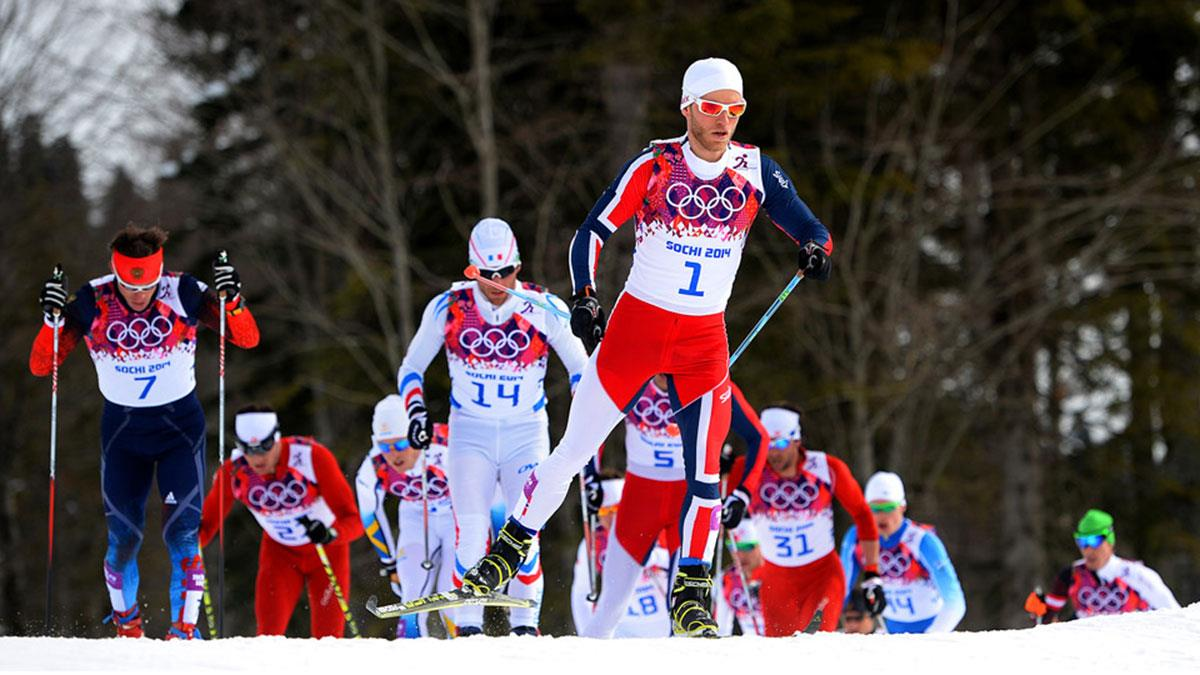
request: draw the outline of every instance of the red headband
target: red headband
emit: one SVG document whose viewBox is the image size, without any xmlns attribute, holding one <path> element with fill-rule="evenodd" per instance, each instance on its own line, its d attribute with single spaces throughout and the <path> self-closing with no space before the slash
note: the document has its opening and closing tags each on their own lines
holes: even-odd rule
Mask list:
<svg viewBox="0 0 1200 675">
<path fill-rule="evenodd" d="M 161 249 L 145 257 L 133 257 L 124 255 L 114 250 L 112 254 L 112 265 L 117 278 L 128 286 L 142 287 L 151 285 L 157 282 L 162 273 L 163 261 L 163 250 Z"/>
</svg>

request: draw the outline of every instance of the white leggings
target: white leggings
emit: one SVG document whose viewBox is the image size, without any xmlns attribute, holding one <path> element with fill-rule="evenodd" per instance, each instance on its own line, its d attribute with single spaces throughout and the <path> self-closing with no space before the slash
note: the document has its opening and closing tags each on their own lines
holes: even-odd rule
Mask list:
<svg viewBox="0 0 1200 675">
<path fill-rule="evenodd" d="M 455 528 L 454 519 L 449 511 L 429 516 L 429 555 L 434 567 L 428 571 L 422 568 L 425 557 L 425 544 L 422 508 L 406 508 L 414 505 L 402 504 L 399 515 L 400 530 L 396 544 L 396 564 L 401 586 L 402 601 L 408 602 L 433 593 L 453 588 Z M 419 614 L 411 623 L 401 619 L 398 629 L 398 637 L 412 637 L 412 623 L 416 623 L 421 637 L 428 637 L 427 615 Z M 454 609 L 444 612 L 448 620 L 455 621 Z"/>
<path fill-rule="evenodd" d="M 456 579 L 460 579 L 486 552 L 490 540 L 491 506 L 498 481 L 509 511 L 517 502 L 526 479 L 532 471 L 549 453 L 548 419 L 544 411 L 534 415 L 505 420 L 484 419 L 463 414 L 451 414 L 447 464 L 454 512 L 458 527 L 458 539 L 456 549 Z M 532 608 L 515 608 L 510 611 L 511 626 L 537 626 L 544 585 L 538 544 L 536 538 L 531 553 L 506 591 L 515 597 L 534 600 L 537 604 Z M 455 612 L 459 626 L 482 626 L 483 607 L 462 607 Z"/>
</svg>

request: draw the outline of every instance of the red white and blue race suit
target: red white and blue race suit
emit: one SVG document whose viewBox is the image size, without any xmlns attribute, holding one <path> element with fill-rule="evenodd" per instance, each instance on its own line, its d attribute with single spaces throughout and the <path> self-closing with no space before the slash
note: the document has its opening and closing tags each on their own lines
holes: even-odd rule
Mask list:
<svg viewBox="0 0 1200 675">
<path fill-rule="evenodd" d="M 512 296 L 499 306 L 493 305 L 479 289 L 476 282 L 461 281 L 429 302 L 398 372 L 398 388 L 411 417 L 417 406 L 424 407 L 424 372 L 440 350 L 445 350 L 451 381 L 448 449 L 446 462 L 458 531 L 456 581 L 487 552 L 495 485 L 499 482 L 509 510 L 515 505 L 527 477 L 549 452 L 547 401 L 544 385 L 551 347 L 567 369 L 573 386 L 588 363 L 586 352 L 565 321 L 541 307 Z M 512 626 L 537 626 L 544 581 L 536 545 L 507 589 L 512 596 L 534 600 L 538 606 L 509 610 Z M 472 606 L 458 609 L 454 614 L 461 627 L 480 627 L 484 608 Z M 566 312 L 566 305 L 543 288 L 526 282 L 521 291 Z"/>
<path fill-rule="evenodd" d="M 608 562 L 603 568 L 600 597 L 594 609 L 594 615 L 580 634 L 585 637 L 612 638 L 638 582 L 639 574 L 660 541 L 671 556 L 676 556 L 681 545 L 679 521 L 687 489 L 685 477 L 681 434 L 672 411 L 669 394 L 651 379 L 627 414 L 625 422 L 626 474 L 617 517 L 614 524 L 615 544 L 608 547 Z M 734 403 L 732 410 L 732 429 L 747 445 L 746 461 L 751 467 L 737 486 L 752 495 L 765 462 L 768 436 L 753 408 L 736 385 L 731 383 Z"/>
<path fill-rule="evenodd" d="M 1113 555 L 1101 569 L 1094 571 L 1088 569 L 1083 560 L 1078 560 L 1059 574 L 1046 596 L 1045 602 L 1051 613 L 1056 616 L 1070 600 L 1076 618 L 1180 607 L 1178 602 L 1159 574 L 1139 561 L 1129 560 Z"/>
<path fill-rule="evenodd" d="M 623 638 L 648 638 L 667 637 L 672 633 L 669 606 L 669 596 L 671 556 L 660 541 L 652 550 L 644 565 L 635 569 L 629 593 L 623 594 L 626 600 L 620 608 L 614 627 L 601 632 L 610 637 Z M 594 636 L 588 627 L 596 619 L 598 608 L 586 599 L 590 591 L 589 570 L 587 559 L 586 542 L 580 542 L 577 552 L 571 594 L 572 612 L 576 633 L 581 636 Z M 597 573 L 604 578 L 607 569 L 608 553 L 614 550 L 609 528 L 599 525 L 595 531 Z M 609 589 L 602 585 L 601 597 Z M 621 517 L 618 508 L 617 521 Z"/>
<path fill-rule="evenodd" d="M 818 610 L 822 611 L 820 630 L 830 632 L 837 628 L 847 583 L 835 547 L 833 503 L 835 499 L 847 510 L 856 524 L 859 541 L 874 541 L 878 536 L 877 526 L 859 485 L 844 462 L 823 452 L 801 449 L 804 454 L 794 476 L 784 477 L 768 466 L 764 467 L 759 485 L 752 495 L 746 518 L 734 533 L 739 544 L 758 542 L 764 562 L 754 575 L 761 583 L 760 596 L 765 636 L 787 636 L 806 630 Z M 731 469 L 731 479 L 741 475 L 743 458 L 738 458 Z"/>
<path fill-rule="evenodd" d="M 889 633 L 949 632 L 955 628 L 965 614 L 966 606 L 962 588 L 944 545 L 931 527 L 905 518 L 900 527 L 888 537 L 880 537 L 879 570 L 886 599 L 886 607 L 882 616 Z M 842 565 L 847 579 L 857 579 L 865 563 L 856 527 L 851 527 L 844 535 L 841 546 Z"/>
<path fill-rule="evenodd" d="M 280 440 L 282 447 L 274 473 L 261 476 L 250 466 L 241 449 L 236 449 L 214 477 L 214 488 L 205 499 L 200 543 L 207 545 L 237 500 L 246 506 L 262 528 L 254 601 L 257 635 L 283 635 L 302 592 L 307 586 L 312 638 L 344 636 L 345 618 L 319 556 L 299 518 L 315 520 L 338 532 L 334 540 L 323 546 L 345 598 L 351 597 L 349 544 L 364 533 L 352 492 L 332 452 L 310 437 L 288 436 Z"/>
<path fill-rule="evenodd" d="M 456 531 L 445 459 L 449 430 L 446 424 L 435 424 L 430 447 L 425 450 L 425 476 L 422 475 L 420 458 L 410 470 L 400 473 L 388 464 L 379 448 L 372 448 L 360 466 L 355 483 L 360 517 L 367 537 L 382 563 L 395 564 L 401 589 L 401 600 L 407 602 L 433 593 L 452 589 L 454 585 Z M 428 627 L 421 614 L 400 617 L 396 637 L 411 638 L 428 636 Z M 396 529 L 392 528 L 384 506 L 389 495 L 398 499 Z M 433 569 L 424 570 L 426 522 L 428 527 L 429 558 L 435 564 Z"/>
<path fill-rule="evenodd" d="M 680 536 L 684 546 L 680 564 L 701 565 L 712 558 L 720 509 L 718 457 L 730 423 L 729 348 L 723 315 L 749 230 L 762 207 L 775 224 L 800 245 L 811 240 L 831 251 L 833 245 L 828 231 L 796 193 L 784 170 L 754 146 L 732 143 L 716 163 L 698 158 L 683 137 L 653 143 L 627 164 L 578 229 L 571 246 L 570 262 L 575 293 L 594 286 L 595 269 L 602 244 L 625 222 L 634 220 L 636 246 L 627 283 L 612 312 L 604 339 L 591 358 L 573 398 L 568 425 L 558 446 L 530 477 L 512 517 L 529 531 L 539 531 L 564 500 L 574 474 L 585 464 L 636 399 L 646 382 L 656 374 L 668 375 L 668 392 L 682 439 L 687 492 L 682 509 Z"/>
<path fill-rule="evenodd" d="M 197 539 L 203 494 L 206 433 L 204 413 L 194 393 L 196 336 L 199 323 L 218 330 L 221 301 L 201 282 L 188 274 L 163 273 L 154 296 L 146 309 L 134 312 L 119 293 L 114 275 L 94 279 L 80 289 L 66 307 L 60 335 L 59 362 L 63 361 L 82 338 L 91 356 L 105 403 L 101 425 L 101 486 L 108 533 L 108 546 L 104 562 L 104 576 L 114 612 L 123 623 L 137 617 L 139 578 L 137 556 L 143 542 L 145 506 L 151 485 L 155 478 L 163 505 L 163 537 L 171 557 L 170 610 L 171 621 L 195 625 L 205 580 Z M 225 306 L 229 337 L 235 345 L 252 349 L 260 339 L 255 321 L 239 296 Z M 30 370 L 37 376 L 50 375 L 53 358 L 53 329 L 47 321 L 36 338 L 30 358 Z"/>
</svg>

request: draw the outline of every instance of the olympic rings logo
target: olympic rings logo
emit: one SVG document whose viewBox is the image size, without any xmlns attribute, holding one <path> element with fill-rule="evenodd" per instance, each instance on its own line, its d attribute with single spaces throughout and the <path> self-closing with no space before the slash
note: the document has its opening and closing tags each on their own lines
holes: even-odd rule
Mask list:
<svg viewBox="0 0 1200 675">
<path fill-rule="evenodd" d="M 659 428 L 674 422 L 673 414 L 669 399 L 665 397 L 642 396 L 635 404 L 632 412 L 641 425 L 652 428 Z"/>
<path fill-rule="evenodd" d="M 747 197 L 738 187 L 728 186 L 721 190 L 711 184 L 702 184 L 694 188 L 686 183 L 674 182 L 666 189 L 665 198 L 668 204 L 678 210 L 679 214 L 690 220 L 694 220 L 704 216 L 719 222 L 726 222 L 747 206 Z"/>
<path fill-rule="evenodd" d="M 158 346 L 171 334 L 172 322 L 162 315 L 158 315 L 149 320 L 143 317 L 138 317 L 127 323 L 120 321 L 112 321 L 105 332 L 109 341 L 126 350 L 133 350 L 140 347 L 151 348 Z"/>
<path fill-rule="evenodd" d="M 422 501 L 422 481 L 420 476 L 404 477 L 388 484 L 388 492 L 394 496 L 406 501 Z M 441 499 L 448 495 L 449 489 L 447 479 L 442 476 L 434 475 L 429 478 L 427 497 L 432 500 Z"/>
<path fill-rule="evenodd" d="M 251 507 L 264 511 L 277 511 L 295 508 L 303 504 L 308 494 L 308 488 L 305 482 L 290 477 L 285 481 L 273 481 L 269 483 L 256 485 L 250 488 L 247 494 L 247 500 Z"/>
<path fill-rule="evenodd" d="M 781 510 L 795 508 L 801 510 L 806 509 L 819 497 L 820 491 L 818 486 L 807 481 L 800 483 L 785 482 L 781 483 L 767 483 L 761 486 L 759 493 L 763 501 L 771 508 Z"/>
<path fill-rule="evenodd" d="M 1085 587 L 1080 589 L 1077 594 L 1077 602 L 1090 612 L 1109 613 L 1118 612 L 1125 606 L 1129 599 L 1128 591 L 1120 587 L 1102 587 Z"/>
<path fill-rule="evenodd" d="M 879 556 L 879 562 L 880 572 L 883 577 L 890 578 L 901 578 L 910 570 L 913 561 L 910 555 L 904 551 L 893 551 L 885 549 L 880 551 Z"/>
<path fill-rule="evenodd" d="M 483 331 L 477 328 L 471 327 L 462 331 L 459 337 L 459 342 L 462 347 L 470 352 L 473 356 L 484 359 L 494 356 L 504 359 L 512 359 L 531 346 L 532 339 L 527 333 L 517 330 L 506 332 L 500 328 L 493 327 Z"/>
</svg>

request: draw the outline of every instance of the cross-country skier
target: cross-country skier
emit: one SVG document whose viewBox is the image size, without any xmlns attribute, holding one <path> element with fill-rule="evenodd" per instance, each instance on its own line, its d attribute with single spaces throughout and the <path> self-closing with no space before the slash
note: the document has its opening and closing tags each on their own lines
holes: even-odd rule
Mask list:
<svg viewBox="0 0 1200 675">
<path fill-rule="evenodd" d="M 1056 622 L 1069 600 L 1073 607 L 1073 618 L 1181 607 L 1159 574 L 1139 561 L 1122 558 L 1114 553 L 1116 535 L 1113 518 L 1108 512 L 1090 508 L 1078 523 L 1074 536 L 1082 557 L 1060 573 L 1045 596 L 1044 606 L 1039 608 L 1047 622 Z"/>
<path fill-rule="evenodd" d="M 283 635 L 302 591 L 307 587 L 312 637 L 343 637 L 346 620 L 315 544 L 323 545 L 344 598 L 350 598 L 349 544 L 363 533 L 353 493 L 331 451 L 310 437 L 281 435 L 277 414 L 267 405 L 250 405 L 238 411 L 235 418 L 236 449 L 214 477 L 214 488 L 205 499 L 200 537 L 202 545 L 209 543 L 236 500 L 243 502 L 263 529 L 260 547 L 254 600 L 257 635 Z"/>
<path fill-rule="evenodd" d="M 680 549 L 680 516 L 687 490 L 681 433 L 673 414 L 666 375 L 656 375 L 645 387 L 627 413 L 625 421 L 626 476 L 621 501 L 621 514 L 615 525 L 615 542 L 610 544 L 600 586 L 602 590 L 592 619 L 581 634 L 587 637 L 611 637 L 628 604 L 643 567 L 663 534 L 668 552 L 675 557 Z M 752 468 L 731 492 L 722 518 L 726 527 L 737 527 L 765 463 L 766 433 L 753 409 L 735 384 L 730 385 L 733 401 L 731 426 L 747 445 L 747 461 Z"/>
<path fill-rule="evenodd" d="M 487 553 L 493 488 L 499 482 L 510 510 L 516 503 L 528 475 L 549 452 L 547 402 L 543 384 L 552 347 L 567 369 L 573 387 L 587 363 L 587 354 L 566 323 L 543 308 L 478 281 L 460 281 L 430 301 L 398 372 L 398 386 L 410 418 L 409 441 L 414 448 L 427 448 L 432 437 L 423 392 L 423 374 L 439 350 L 445 350 L 451 376 L 449 449 L 446 458 L 458 535 L 457 552 L 458 577 Z M 507 222 L 487 217 L 474 226 L 468 242 L 468 258 L 483 277 L 567 311 L 563 302 L 541 287 L 518 281 L 521 263 L 517 242 Z M 536 550 L 505 582 L 515 576 L 508 593 L 540 603 L 544 581 Z M 512 609 L 510 616 L 513 634 L 538 634 L 539 607 Z M 482 633 L 483 607 L 473 606 L 456 611 L 460 637 Z"/>
<path fill-rule="evenodd" d="M 119 636 L 140 637 L 143 633 L 138 597 L 139 578 L 137 556 L 142 544 L 146 499 L 155 478 L 163 505 L 163 536 L 171 558 L 169 638 L 191 638 L 199 635 L 195 628 L 205 578 L 197 539 L 203 490 L 206 437 L 204 413 L 194 393 L 196 336 L 199 323 L 218 331 L 220 312 L 226 312 L 229 338 L 235 345 L 250 349 L 259 343 L 258 328 L 240 293 L 241 284 L 236 270 L 224 260 L 214 261 L 214 289 L 226 295 L 223 308 L 216 292 L 189 274 L 163 271 L 163 247 L 169 235 L 160 228 L 143 228 L 130 223 L 111 240 L 111 274 L 91 280 L 69 302 L 66 280 L 53 278 L 44 283 L 40 298 L 46 320 L 34 343 L 29 363 L 33 374 L 44 377 L 52 371 L 54 322 L 60 326 L 60 364 L 82 338 L 93 360 L 104 405 L 101 427 L 101 487 L 109 537 L 103 572 L 113 610 L 112 619 Z"/>
<path fill-rule="evenodd" d="M 743 635 L 763 635 L 764 623 L 762 615 L 760 595 L 761 582 L 754 574 L 748 573 L 744 584 L 738 566 L 745 570 L 761 570 L 761 554 L 755 542 L 739 542 L 733 555 L 738 557 L 738 565 L 730 564 L 721 574 L 717 584 L 716 615 L 720 636 L 731 636 L 736 622 Z"/>
<path fill-rule="evenodd" d="M 867 609 L 864 594 L 860 588 L 850 592 L 849 598 L 843 610 L 842 617 L 843 627 L 842 632 L 849 634 L 872 634 L 876 632 L 876 625 L 877 617 L 873 616 Z"/>
<path fill-rule="evenodd" d="M 837 627 L 847 582 L 835 547 L 833 500 L 837 500 L 855 520 L 865 561 L 862 584 L 874 613 L 883 610 L 884 599 L 878 575 L 878 530 L 860 487 L 843 461 L 825 453 L 805 448 L 800 413 L 791 407 L 768 407 L 759 416 L 770 437 L 766 468 L 748 509 L 749 518 L 735 531 L 737 541 L 757 541 L 764 561 L 756 576 L 762 581 L 760 596 L 766 636 L 789 636 L 806 629 L 818 610 L 822 611 L 820 631 L 834 631 Z M 734 480 L 742 474 L 743 458 L 734 461 L 730 476 Z"/>
<path fill-rule="evenodd" d="M 828 279 L 832 241 L 825 227 L 799 198 L 784 170 L 756 147 L 732 142 L 732 135 L 746 107 L 740 72 L 728 60 L 711 58 L 694 62 L 684 74 L 680 110 L 687 123 L 687 135 L 653 143 L 627 164 L 578 229 L 571 246 L 570 260 L 573 282 L 572 330 L 592 348 L 604 337 L 575 392 L 566 431 L 552 455 L 530 476 L 520 500 L 489 554 L 463 580 L 468 591 L 484 595 L 512 578 L 532 545 L 533 537 L 562 503 L 574 474 L 587 462 L 650 378 L 659 373 L 668 374 L 668 389 L 684 443 L 684 459 L 688 490 L 681 519 L 682 558 L 672 588 L 673 630 L 680 635 L 714 636 L 717 630 L 708 609 L 712 582 L 709 569 L 721 504 L 718 489 L 718 456 L 730 422 L 729 355 L 724 313 L 748 231 L 761 207 L 801 248 L 799 267 L 811 279 Z M 630 275 L 606 325 L 593 278 L 601 247 L 617 228 L 634 219 L 637 244 Z"/>
<path fill-rule="evenodd" d="M 402 398 L 392 393 L 377 403 L 372 420 L 372 448 L 360 466 L 356 479 L 359 512 L 366 535 L 379 557 L 381 575 L 389 579 L 393 592 L 404 602 L 438 591 L 445 591 L 453 587 L 455 527 L 445 463 L 445 454 L 448 441 L 448 425 L 435 423 L 429 448 L 423 451 L 410 446 L 407 437 L 409 422 Z M 423 614 L 400 617 L 396 637 L 409 638 L 428 636 L 428 628 Z M 392 530 L 384 505 L 389 495 L 398 499 L 396 530 Z M 428 570 L 423 567 L 427 555 L 434 566 Z"/>
<path fill-rule="evenodd" d="M 866 482 L 865 495 L 879 532 L 879 571 L 886 599 L 886 608 L 882 616 L 889 633 L 951 632 L 963 618 L 966 609 L 965 598 L 954 567 L 943 544 L 932 527 L 913 521 L 906 517 L 907 502 L 903 482 L 897 474 L 889 472 L 877 472 Z M 856 579 L 863 566 L 863 551 L 858 541 L 856 527 L 851 527 L 844 535 L 841 545 L 841 560 L 847 579 Z"/>
<path fill-rule="evenodd" d="M 670 555 L 660 540 L 653 548 L 643 566 L 639 566 L 629 593 L 620 594 L 627 599 L 614 628 L 605 631 L 606 635 L 622 638 L 635 637 L 668 637 L 671 631 L 667 593 L 669 579 Z M 595 561 L 602 575 L 616 543 L 612 535 L 615 522 L 619 522 L 623 507 L 623 489 L 627 484 L 622 478 L 611 478 L 602 481 L 603 491 L 601 508 L 598 513 L 598 525 L 594 534 Z M 586 542 L 581 542 L 578 549 L 571 592 L 572 610 L 576 632 L 583 637 L 589 635 L 587 628 L 594 619 L 594 605 L 586 599 L 590 589 Z"/>
</svg>

